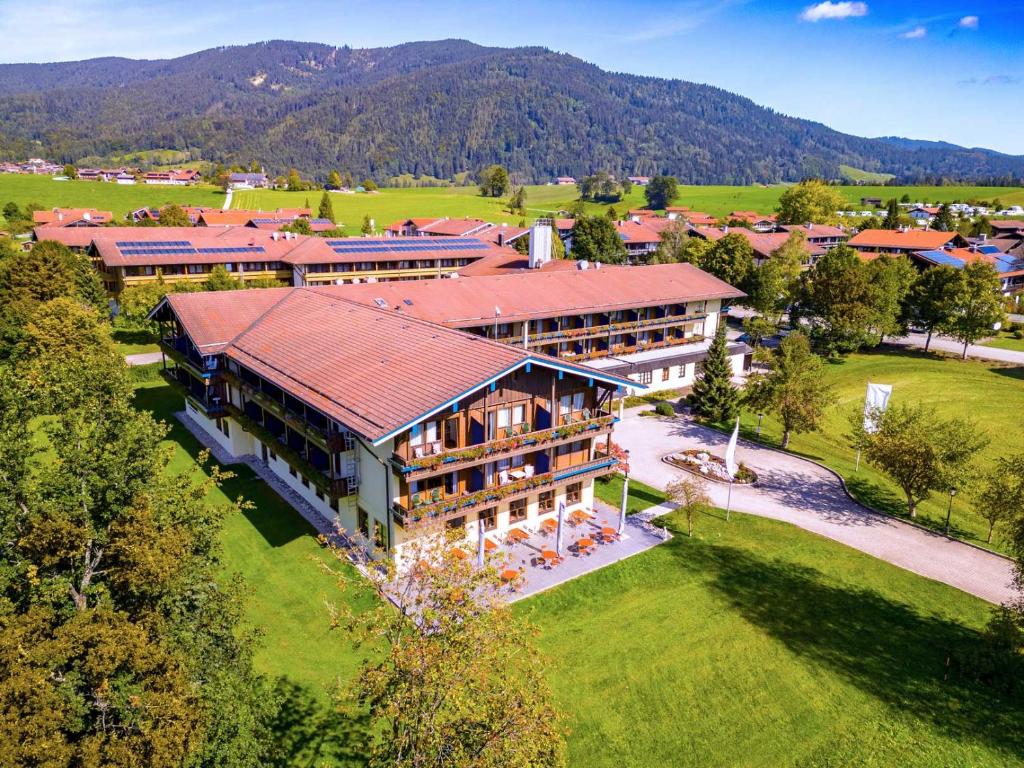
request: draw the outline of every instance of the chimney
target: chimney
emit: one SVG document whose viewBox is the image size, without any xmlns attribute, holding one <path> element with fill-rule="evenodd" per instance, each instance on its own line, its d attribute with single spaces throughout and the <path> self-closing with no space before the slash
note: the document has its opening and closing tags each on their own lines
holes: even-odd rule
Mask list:
<svg viewBox="0 0 1024 768">
<path fill-rule="evenodd" d="M 577 266 L 578 270 L 584 271 L 589 268 L 589 264 L 587 260 L 577 260 Z"/>
<path fill-rule="evenodd" d="M 724 225 L 722 228 L 723 234 L 728 234 L 729 230 L 729 226 L 728 225 Z"/>
<path fill-rule="evenodd" d="M 535 223 L 530 229 L 529 254 L 528 265 L 530 269 L 539 268 L 551 260 L 552 246 L 552 227 L 547 223 Z"/>
<path fill-rule="evenodd" d="M 806 227 L 808 231 L 813 230 L 814 225 L 813 222 L 807 222 Z"/>
</svg>

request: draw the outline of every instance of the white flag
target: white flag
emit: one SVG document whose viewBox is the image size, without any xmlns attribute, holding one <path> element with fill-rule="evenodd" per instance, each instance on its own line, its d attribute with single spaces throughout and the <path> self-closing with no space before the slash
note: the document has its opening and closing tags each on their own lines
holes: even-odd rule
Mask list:
<svg viewBox="0 0 1024 768">
<path fill-rule="evenodd" d="M 735 426 L 731 436 L 726 450 L 725 457 L 726 468 L 730 478 L 735 478 L 739 468 L 736 462 L 735 454 L 737 445 L 740 422 L 739 416 L 737 417 Z"/>
<path fill-rule="evenodd" d="M 878 430 L 877 416 L 885 412 L 892 392 L 892 385 L 880 384 L 874 384 L 868 381 L 865 400 L 863 428 L 867 433 L 874 433 Z"/>
</svg>

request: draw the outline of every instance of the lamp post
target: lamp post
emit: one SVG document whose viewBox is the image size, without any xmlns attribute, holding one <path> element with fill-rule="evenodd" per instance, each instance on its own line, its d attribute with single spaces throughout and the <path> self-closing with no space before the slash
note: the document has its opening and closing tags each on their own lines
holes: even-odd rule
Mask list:
<svg viewBox="0 0 1024 768">
<path fill-rule="evenodd" d="M 764 416 L 763 412 L 758 412 L 758 423 L 756 432 L 756 436 L 759 441 L 761 431 L 762 421 Z"/>
<path fill-rule="evenodd" d="M 952 487 L 949 491 L 949 502 L 947 510 L 947 515 L 945 523 L 945 535 L 949 535 L 951 512 L 951 508 L 953 499 L 957 493 L 957 489 Z"/>
<path fill-rule="evenodd" d="M 629 449 L 623 451 L 625 458 L 625 467 L 621 500 L 620 515 L 617 528 L 617 532 L 620 537 L 623 534 L 626 520 L 627 511 L 629 476 Z"/>
</svg>

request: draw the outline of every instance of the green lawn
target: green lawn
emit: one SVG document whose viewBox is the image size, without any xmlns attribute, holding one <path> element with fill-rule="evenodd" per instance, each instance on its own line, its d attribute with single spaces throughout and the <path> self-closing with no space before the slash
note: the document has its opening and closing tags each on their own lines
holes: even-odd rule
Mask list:
<svg viewBox="0 0 1024 768">
<path fill-rule="evenodd" d="M 737 514 L 727 525 L 717 512 L 700 518 L 694 540 L 684 536 L 685 520 L 664 518 L 677 535 L 671 542 L 518 604 L 515 609 L 538 626 L 552 685 L 570 726 L 569 744 L 572 766 L 843 765 L 1024 765 L 1023 705 L 944 678 L 946 658 L 974 640 L 990 609 L 982 601 L 782 523 Z M 362 725 L 332 717 L 325 691 L 351 676 L 361 656 L 339 635 L 330 635 L 324 600 L 339 598 L 330 579 L 316 567 L 321 552 L 309 527 L 244 468 L 211 502 L 242 494 L 256 507 L 229 520 L 225 532 L 225 571 L 240 573 L 249 584 L 248 618 L 264 635 L 255 661 L 261 670 L 290 680 L 287 727 L 296 765 L 354 764 Z M 168 385 L 154 379 L 141 384 L 137 403 L 172 423 L 173 472 L 193 471 L 198 444 L 170 418 L 180 399 Z M 630 510 L 641 509 L 664 499 L 657 491 L 631 481 Z M 622 487 L 616 479 L 599 486 L 598 495 L 615 504 Z"/>
<path fill-rule="evenodd" d="M 112 337 L 122 355 L 128 355 L 159 351 L 156 336 L 151 330 L 144 328 L 114 326 L 112 333 Z"/>
<path fill-rule="evenodd" d="M 1018 339 L 1013 337 L 1012 333 L 1005 331 L 1000 331 L 998 335 L 981 343 L 981 345 L 1008 350 L 1024 352 L 1024 339 Z"/>
<path fill-rule="evenodd" d="M 54 181 L 51 177 L 10 174 L 0 174 L 0 208 L 11 200 L 22 207 L 29 203 L 38 203 L 45 208 L 64 207 L 94 208 L 112 211 L 117 219 L 131 210 L 145 206 L 160 206 L 170 202 L 185 205 L 219 207 L 223 205 L 224 195 L 220 189 L 212 186 L 176 187 L 139 184 L 133 185 L 120 185 L 112 183 L 85 181 Z"/>
<path fill-rule="evenodd" d="M 506 211 L 502 200 L 481 197 L 475 187 L 382 189 L 376 194 L 352 194 L 332 193 L 331 197 L 336 219 L 352 234 L 358 233 L 364 214 L 374 218 L 379 229 L 400 218 L 437 216 L 482 218 L 491 221 L 517 223 L 521 218 Z M 736 187 L 732 186 L 684 186 L 679 187 L 678 204 L 716 216 L 723 216 L 734 210 L 755 210 L 766 213 L 773 211 L 785 185 Z M 945 201 L 1000 198 L 1004 204 L 1024 203 L 1024 188 L 986 187 L 899 187 L 850 185 L 838 187 L 853 208 L 860 209 L 860 197 L 900 198 L 906 192 L 914 200 Z M 232 207 L 272 209 L 280 207 L 300 207 L 308 201 L 315 209 L 322 193 L 253 190 L 234 193 Z M 527 187 L 527 212 L 529 218 L 569 209 L 577 197 L 576 187 L 544 185 Z M 613 206 L 623 215 L 630 209 L 645 206 L 643 187 L 634 187 L 630 196 Z M 606 204 L 587 203 L 587 212 L 602 214 L 608 209 Z"/>
<path fill-rule="evenodd" d="M 855 471 L 856 453 L 848 444 L 849 414 L 862 410 L 867 381 L 893 384 L 892 403 L 923 403 L 935 407 L 941 415 L 971 418 L 992 440 L 981 456 L 979 466 L 984 468 L 991 460 L 1021 446 L 1019 436 L 1024 433 L 1024 368 L 933 355 L 910 351 L 876 351 L 852 355 L 828 364 L 829 379 L 834 383 L 837 401 L 826 413 L 821 431 L 793 436 L 789 450 L 822 462 L 842 474 L 853 495 L 871 507 L 897 515 L 905 515 L 905 500 L 898 488 L 880 473 L 861 462 L 859 471 Z M 967 540 L 984 543 L 988 525 L 973 511 L 971 494 L 965 493 L 956 497 L 953 507 L 952 533 Z M 937 494 L 919 506 L 918 522 L 936 528 L 944 524 L 949 497 Z M 762 428 L 763 442 L 778 446 L 782 429 L 775 418 L 766 415 Z M 757 413 L 744 412 L 741 420 L 744 437 L 754 438 L 757 422 Z M 993 548 L 1003 548 L 998 529 Z"/>
<path fill-rule="evenodd" d="M 894 174 L 871 172 L 845 165 L 840 165 L 839 168 L 843 178 L 855 183 L 885 184 L 890 179 L 894 178 Z"/>
</svg>

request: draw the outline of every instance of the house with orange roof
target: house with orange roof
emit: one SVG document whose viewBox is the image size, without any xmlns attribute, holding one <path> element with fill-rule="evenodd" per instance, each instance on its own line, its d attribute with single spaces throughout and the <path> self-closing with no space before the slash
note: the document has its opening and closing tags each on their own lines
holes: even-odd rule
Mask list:
<svg viewBox="0 0 1024 768">
<path fill-rule="evenodd" d="M 94 208 L 54 208 L 49 210 L 33 211 L 33 222 L 37 225 L 47 225 L 61 227 L 101 227 L 114 220 L 112 212 L 98 210 Z"/>
<path fill-rule="evenodd" d="M 343 532 L 355 546 L 364 545 L 369 556 L 391 557 L 401 570 L 418 564 L 406 555 L 410 543 L 441 530 L 462 532 L 460 555 L 484 556 L 487 537 L 504 537 L 512 528 L 536 528 L 560 515 L 593 508 L 594 481 L 621 469 L 609 446 L 616 421 L 611 405 L 617 390 L 633 383 L 617 375 L 496 341 L 380 306 L 346 299 L 343 287 L 168 294 L 149 315 L 159 325 L 165 370 L 184 387 L 185 422 L 200 439 L 230 460 L 245 458 L 257 462 L 318 516 L 318 529 Z"/>
<path fill-rule="evenodd" d="M 897 230 L 866 229 L 859 232 L 847 241 L 848 245 L 858 251 L 873 251 L 885 254 L 910 254 L 916 251 L 942 248 L 948 245 L 955 247 L 965 247 L 969 244 L 964 237 L 956 232 L 945 232 L 934 230 L 923 230 L 907 228 L 895 229 Z"/>
<path fill-rule="evenodd" d="M 777 217 L 775 214 L 765 215 L 760 214 L 755 211 L 732 211 L 726 218 L 729 222 L 736 221 L 742 222 L 748 226 L 754 231 L 763 233 L 772 232 L 776 230 Z"/>
</svg>

